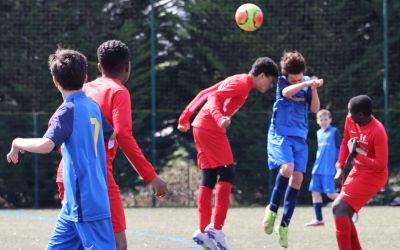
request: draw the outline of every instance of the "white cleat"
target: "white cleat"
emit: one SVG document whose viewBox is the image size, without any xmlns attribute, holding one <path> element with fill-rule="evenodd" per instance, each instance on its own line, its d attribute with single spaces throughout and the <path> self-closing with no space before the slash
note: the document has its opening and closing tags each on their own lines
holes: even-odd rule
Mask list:
<svg viewBox="0 0 400 250">
<path fill-rule="evenodd" d="M 198 228 L 193 234 L 192 238 L 196 244 L 201 246 L 204 250 L 217 250 L 217 248 L 214 243 L 213 240 L 208 237 L 206 233 L 202 233 Z"/>
<path fill-rule="evenodd" d="M 225 241 L 225 234 L 221 231 L 223 230 L 218 230 L 214 228 L 214 224 L 210 224 L 206 227 L 205 232 L 209 238 L 214 240 L 219 250 L 229 250 L 229 248 L 226 242 Z"/>
</svg>

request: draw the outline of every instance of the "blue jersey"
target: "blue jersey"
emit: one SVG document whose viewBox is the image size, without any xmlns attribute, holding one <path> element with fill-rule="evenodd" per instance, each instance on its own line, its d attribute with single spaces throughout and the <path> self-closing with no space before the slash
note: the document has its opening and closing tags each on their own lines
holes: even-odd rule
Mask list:
<svg viewBox="0 0 400 250">
<path fill-rule="evenodd" d="M 320 128 L 317 132 L 318 146 L 315 163 L 313 167 L 312 174 L 329 175 L 335 175 L 336 171 L 335 165 L 338 158 L 339 151 L 341 143 L 341 137 L 337 128 L 330 126 L 325 129 Z"/>
<path fill-rule="evenodd" d="M 110 208 L 107 189 L 106 162 L 104 140 L 109 138 L 113 132 L 113 130 L 102 114 L 98 105 L 93 101 L 87 98 L 84 92 L 80 91 L 69 95 L 63 103 L 57 110 L 49 127 L 44 136 L 52 140 L 57 148 L 61 148 L 64 161 L 63 178 L 64 182 L 65 194 L 63 204 L 60 215 L 63 219 L 75 222 L 93 221 L 108 218 L 110 217 Z"/>
<path fill-rule="evenodd" d="M 312 97 L 311 88 L 308 87 L 300 90 L 291 98 L 287 98 L 282 95 L 282 92 L 285 87 L 290 86 L 290 84 L 285 76 L 280 76 L 277 83 L 276 100 L 273 106 L 273 112 L 270 125 L 270 130 L 276 133 L 281 136 L 291 136 L 300 137 L 306 140 L 308 132 L 308 112 Z M 304 75 L 303 81 L 307 81 L 310 80 L 310 77 Z"/>
</svg>

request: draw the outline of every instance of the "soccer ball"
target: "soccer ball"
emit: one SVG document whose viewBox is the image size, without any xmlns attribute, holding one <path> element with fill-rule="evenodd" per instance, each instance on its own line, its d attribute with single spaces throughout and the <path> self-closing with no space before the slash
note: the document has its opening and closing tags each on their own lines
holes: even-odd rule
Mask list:
<svg viewBox="0 0 400 250">
<path fill-rule="evenodd" d="M 249 3 L 247 3 L 242 5 L 236 10 L 235 19 L 237 24 L 242 30 L 249 31 L 254 31 L 258 29 L 262 25 L 263 21 L 263 14 L 261 10 L 257 5 Z"/>
</svg>

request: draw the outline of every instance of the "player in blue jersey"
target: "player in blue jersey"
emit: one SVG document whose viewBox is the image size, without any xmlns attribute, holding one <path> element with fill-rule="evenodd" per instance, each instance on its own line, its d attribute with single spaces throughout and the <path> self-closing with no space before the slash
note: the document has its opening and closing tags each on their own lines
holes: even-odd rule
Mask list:
<svg viewBox="0 0 400 250">
<path fill-rule="evenodd" d="M 104 141 L 113 135 L 113 130 L 102 114 L 98 105 L 93 101 L 87 98 L 85 94 L 81 89 L 87 78 L 87 62 L 86 57 L 77 51 L 65 49 L 58 49 L 55 53 L 49 56 L 49 64 L 54 83 L 63 96 L 64 101 L 56 111 L 50 126 L 42 138 L 31 138 L 27 139 L 17 138 L 13 140 L 11 150 L 7 156 L 8 162 L 18 163 L 19 153 L 26 151 L 34 153 L 49 153 L 55 149 L 61 149 L 64 161 L 64 180 L 65 192 L 64 201 L 53 233 L 48 244 L 48 249 L 115 249 L 115 242 L 111 219 L 109 201 L 107 193 L 106 163 Z"/>
<path fill-rule="evenodd" d="M 302 183 L 303 178 L 303 174 L 306 170 L 308 155 L 308 146 L 306 142 L 308 131 L 308 111 L 315 112 L 319 111 L 320 105 L 317 89 L 323 85 L 323 79 L 312 79 L 304 74 L 306 70 L 306 63 L 304 57 L 297 51 L 291 52 L 284 52 L 281 62 L 282 75 L 278 79 L 276 95 L 276 100 L 273 106 L 273 112 L 268 135 L 268 164 L 270 170 L 280 168 L 276 178 L 275 184 L 270 198 L 270 202 L 266 209 L 263 221 L 264 230 L 266 234 L 272 234 L 281 198 L 284 194 L 283 216 L 280 224 L 275 230 L 279 237 L 279 242 L 282 247 L 288 248 L 288 227 L 295 208 L 298 193 Z"/>
<path fill-rule="evenodd" d="M 325 109 L 321 109 L 316 116 L 316 120 L 320 128 L 317 132 L 318 149 L 312 172 L 312 177 L 310 182 L 309 189 L 312 193 L 313 209 L 314 207 L 315 219 L 305 225 L 308 226 L 322 226 L 325 224 L 323 219 L 322 210 L 323 202 L 321 193 L 325 193 L 330 200 L 335 200 L 338 195 L 336 192 L 335 187 L 336 162 L 338 158 L 341 141 L 342 140 L 339 132 L 337 128 L 331 126 L 332 120 L 331 113 Z"/>
</svg>

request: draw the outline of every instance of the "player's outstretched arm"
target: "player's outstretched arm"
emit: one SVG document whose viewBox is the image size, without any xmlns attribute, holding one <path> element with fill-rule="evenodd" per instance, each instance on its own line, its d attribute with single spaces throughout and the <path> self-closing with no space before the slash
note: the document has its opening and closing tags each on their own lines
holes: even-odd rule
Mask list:
<svg viewBox="0 0 400 250">
<path fill-rule="evenodd" d="M 7 159 L 9 163 L 14 163 L 14 164 L 18 163 L 19 159 L 19 153 L 23 153 L 26 151 L 34 153 L 46 154 L 51 152 L 54 149 L 55 145 L 53 141 L 47 138 L 33 138 L 25 139 L 21 138 L 17 138 L 13 140 L 10 152 L 7 155 Z"/>
</svg>

